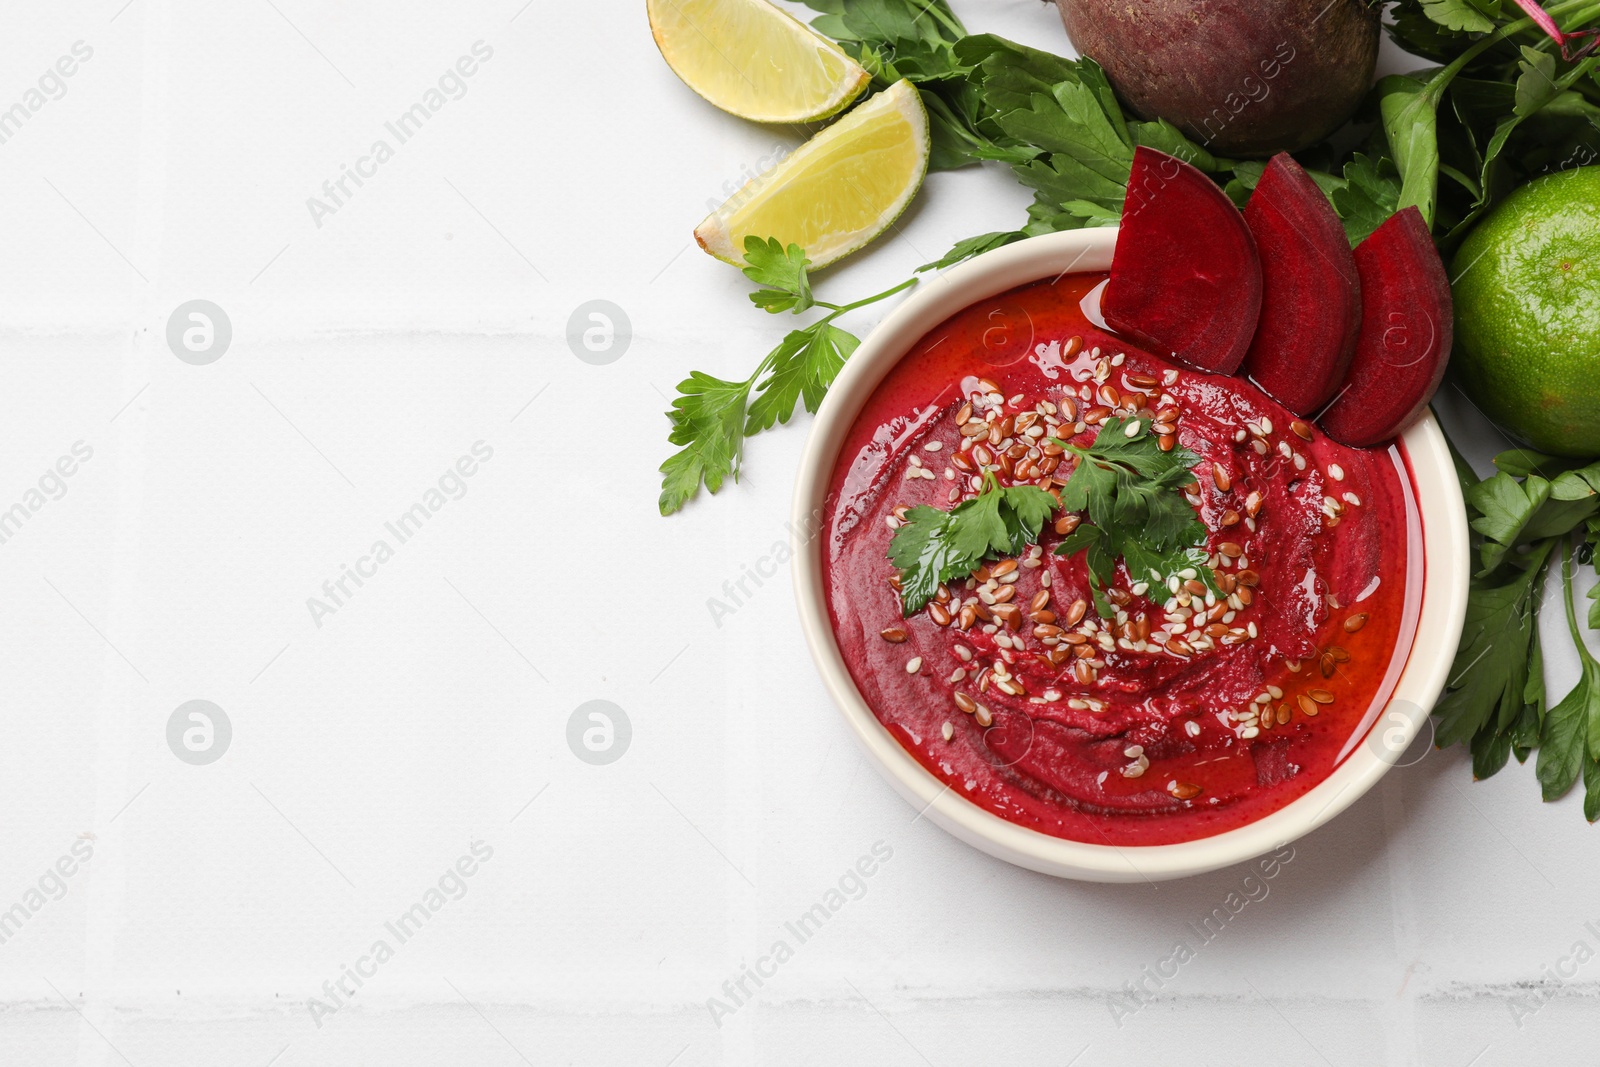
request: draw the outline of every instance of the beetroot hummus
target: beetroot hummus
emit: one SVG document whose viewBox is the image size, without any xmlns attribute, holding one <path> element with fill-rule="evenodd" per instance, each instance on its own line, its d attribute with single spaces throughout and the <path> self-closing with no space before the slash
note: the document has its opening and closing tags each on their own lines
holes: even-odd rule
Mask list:
<svg viewBox="0 0 1600 1067">
<path fill-rule="evenodd" d="M 1392 689 L 1411 647 L 1421 590 L 1420 527 L 1403 453 L 1397 448 L 1358 450 L 1336 444 L 1243 379 L 1210 375 L 1165 362 L 1092 325 L 1081 305 L 1104 275 L 1077 274 L 1025 287 L 964 309 L 933 331 L 899 362 L 863 406 L 834 468 L 822 550 L 831 620 L 841 653 L 861 695 L 900 744 L 953 791 L 1006 820 L 1058 837 L 1123 846 L 1171 843 L 1212 835 L 1261 818 L 1322 781 L 1365 733 Z M 950 509 L 994 483 L 1060 490 L 1079 461 L 1051 439 L 1087 447 L 1107 418 L 1142 419 L 1167 447 L 1182 446 L 1200 457 L 1183 492 L 1207 530 L 1205 570 L 1171 575 L 1160 598 L 1119 562 L 1106 618 L 1096 607 L 1083 557 L 1051 551 L 1082 517 L 1057 511 L 1036 543 L 1014 558 L 990 559 L 969 578 L 947 581 L 924 609 L 904 618 L 888 544 L 912 506 Z"/>
</svg>

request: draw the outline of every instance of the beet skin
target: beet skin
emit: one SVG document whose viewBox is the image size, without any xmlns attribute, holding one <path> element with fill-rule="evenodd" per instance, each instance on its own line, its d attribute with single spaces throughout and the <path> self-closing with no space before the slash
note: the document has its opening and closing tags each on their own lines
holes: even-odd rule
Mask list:
<svg viewBox="0 0 1600 1067">
<path fill-rule="evenodd" d="M 1263 156 L 1302 149 L 1326 137 L 1349 118 L 1371 85 L 1379 43 L 1379 17 L 1364 0 L 1132 0 L 1056 0 L 1069 36 L 1079 52 L 1097 60 L 1128 107 L 1144 119 L 1166 119 L 1213 153 L 1225 156 Z"/>
</svg>

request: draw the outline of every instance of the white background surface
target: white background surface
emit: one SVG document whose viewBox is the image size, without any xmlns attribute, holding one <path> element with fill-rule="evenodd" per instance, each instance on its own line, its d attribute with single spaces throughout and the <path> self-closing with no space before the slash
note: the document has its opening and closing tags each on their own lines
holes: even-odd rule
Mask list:
<svg viewBox="0 0 1600 1067">
<path fill-rule="evenodd" d="M 0 151 L 1 509 L 81 440 L 94 455 L 1 551 L 0 910 L 20 898 L 83 832 L 95 834 L 93 858 L 0 951 L 0 1062 L 7 1064 L 903 1064 L 1328 1063 L 1511 1064 L 1590 1059 L 1600 964 L 1575 965 L 1600 947 L 1597 841 L 1574 798 L 1544 807 L 1528 767 L 1474 786 L 1463 752 L 1436 753 L 1396 773 L 1329 827 L 1296 844 L 1292 862 L 1141 1011 L 1118 1018 L 1113 999 L 1243 883 L 1246 868 L 1159 886 L 1082 886 L 1025 873 L 966 848 L 919 820 L 864 763 L 817 681 L 799 635 L 786 569 L 718 626 L 705 601 L 779 544 L 806 420 L 751 443 L 747 481 L 666 521 L 655 513 L 668 396 L 690 368 L 742 377 L 785 327 L 748 306 L 739 274 L 691 247 L 692 225 L 796 132 L 750 126 L 703 105 L 659 61 L 638 0 L 310 3 L 306 0 L 95 0 L 6 8 L 0 42 L 0 110 L 81 39 L 94 56 Z M 1015 225 L 1028 197 L 1003 171 L 934 175 L 897 236 L 818 280 L 827 298 L 876 292 L 965 235 Z M 305 205 L 480 39 L 494 52 L 455 99 L 320 228 Z M 320 1027 L 306 1007 L 475 841 L 495 850 L 466 888 Z M 755 998 L 717 1027 L 706 1005 L 878 841 L 894 855 Z M 316 626 L 306 604 L 480 440 L 494 458 L 344 606 Z M 196 296 L 221 304 L 235 327 L 231 349 L 210 367 L 180 363 L 164 343 L 167 315 Z M 625 308 L 635 333 L 623 359 L 599 368 L 575 359 L 563 336 L 572 309 L 598 297 Z M 176 760 L 164 736 L 173 708 L 198 697 L 223 706 L 235 733 L 224 759 L 200 768 Z M 633 723 L 632 747 L 609 767 L 580 763 L 564 739 L 569 714 L 591 698 L 616 702 Z M 969 27 L 1064 51 L 1054 11 L 1033 0 L 957 0 Z M 1554 693 L 1574 677 L 1564 636 L 1550 642 Z"/>
</svg>

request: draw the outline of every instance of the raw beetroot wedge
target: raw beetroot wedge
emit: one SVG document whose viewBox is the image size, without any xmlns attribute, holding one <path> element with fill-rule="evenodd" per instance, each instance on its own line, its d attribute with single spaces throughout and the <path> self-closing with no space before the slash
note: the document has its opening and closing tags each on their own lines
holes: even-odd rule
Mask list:
<svg viewBox="0 0 1600 1067">
<path fill-rule="evenodd" d="M 1452 344 L 1453 308 L 1449 280 L 1426 225 L 1416 207 L 1408 207 L 1392 216 L 1357 247 L 1353 256 L 1360 276 L 1363 308 L 1361 330 L 1348 374 L 1336 397 L 1316 419 L 1325 433 L 1344 444 L 1361 447 L 1378 445 L 1395 436 L 1425 407 L 1442 380 Z"/>
<path fill-rule="evenodd" d="M 1270 160 L 1243 213 L 1262 261 L 1263 297 L 1258 326 L 1244 363 L 1245 372 L 1269 395 L 1297 414 L 1310 415 L 1327 403 L 1346 376 L 1361 326 L 1360 280 L 1343 226 L 1324 193 L 1289 154 L 1280 153 Z"/>
<path fill-rule="evenodd" d="M 1241 366 L 1256 328 L 1262 298 L 1262 275 L 1255 244 L 1242 215 L 1227 196 L 1197 168 L 1169 155 L 1140 146 L 1135 153 L 1109 281 L 1102 298 L 1101 313 L 1109 326 L 1159 355 L 1173 358 L 1210 372 L 1230 375 Z"/>
</svg>

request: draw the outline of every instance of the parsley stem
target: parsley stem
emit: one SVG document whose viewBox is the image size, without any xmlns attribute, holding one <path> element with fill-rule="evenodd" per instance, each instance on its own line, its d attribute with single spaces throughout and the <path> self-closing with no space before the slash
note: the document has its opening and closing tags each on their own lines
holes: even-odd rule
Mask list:
<svg viewBox="0 0 1600 1067">
<path fill-rule="evenodd" d="M 1562 576 L 1564 588 L 1563 597 L 1570 635 L 1580 657 L 1586 665 L 1600 667 L 1589 651 L 1583 639 L 1577 622 L 1573 600 L 1573 570 L 1571 556 L 1571 536 L 1562 538 Z"/>
<path fill-rule="evenodd" d="M 879 293 L 845 305 L 840 305 L 823 301 L 815 301 L 816 305 L 830 310 L 832 312 L 821 321 L 830 321 L 842 314 L 885 299 L 916 284 L 920 279 L 913 277 L 889 289 Z"/>
</svg>

